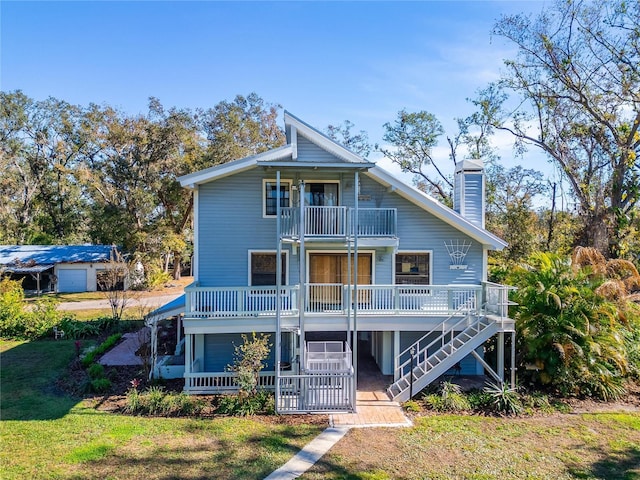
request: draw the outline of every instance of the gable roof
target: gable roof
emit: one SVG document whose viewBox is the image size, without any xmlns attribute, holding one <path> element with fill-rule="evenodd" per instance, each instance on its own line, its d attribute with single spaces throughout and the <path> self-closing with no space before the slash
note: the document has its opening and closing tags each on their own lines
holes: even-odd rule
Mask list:
<svg viewBox="0 0 640 480">
<path fill-rule="evenodd" d="M 60 263 L 93 263 L 106 262 L 110 260 L 112 251 L 115 247 L 108 245 L 0 245 L 0 265 L 5 266 L 12 270 L 28 268 L 34 271 L 50 268 L 54 265 Z"/>
<path fill-rule="evenodd" d="M 285 110 L 284 115 L 289 144 L 265 152 L 211 167 L 203 170 L 182 176 L 177 178 L 183 187 L 193 188 L 197 185 L 209 182 L 251 169 L 257 166 L 292 167 L 353 168 L 372 168 L 374 164 L 344 147 Z M 330 163 L 299 162 L 297 152 L 297 136 L 300 135 L 336 157 L 338 161 Z"/>
<path fill-rule="evenodd" d="M 394 190 L 401 196 L 484 245 L 496 250 L 500 250 L 507 246 L 507 243 L 486 230 L 476 226 L 458 213 L 426 194 L 398 179 L 384 170 L 331 139 L 286 110 L 284 115 L 288 144 L 269 151 L 209 168 L 183 176 L 178 179 L 183 187 L 193 188 L 197 185 L 216 180 L 260 166 L 285 167 L 358 168 L 365 170 L 365 174 L 379 183 Z M 336 157 L 342 162 L 330 163 L 297 162 L 297 138 L 298 134 Z M 473 166 L 478 167 L 474 162 Z"/>
<path fill-rule="evenodd" d="M 473 238 L 480 243 L 488 246 L 496 250 L 503 250 L 508 244 L 501 239 L 490 232 L 475 225 L 458 213 L 425 193 L 405 183 L 381 168 L 376 166 L 368 170 L 365 174 L 379 183 L 392 190 L 402 197 Z"/>
</svg>

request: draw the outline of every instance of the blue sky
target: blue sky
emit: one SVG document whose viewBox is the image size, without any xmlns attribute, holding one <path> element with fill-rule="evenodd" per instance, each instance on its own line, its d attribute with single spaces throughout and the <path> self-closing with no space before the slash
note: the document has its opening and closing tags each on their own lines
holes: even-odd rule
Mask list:
<svg viewBox="0 0 640 480">
<path fill-rule="evenodd" d="M 454 134 L 454 119 L 472 114 L 472 106 L 465 100 L 498 76 L 504 59 L 515 55 L 513 47 L 490 35 L 492 26 L 501 15 L 522 12 L 536 14 L 547 4 L 541 1 L 304 2 L 127 2 L 123 1 L 65 2 L 4 1 L 0 2 L 1 34 L 0 87 L 5 91 L 20 89 L 37 100 L 52 96 L 77 104 L 108 103 L 130 113 L 145 112 L 148 96 L 158 97 L 165 106 L 208 108 L 223 100 L 255 91 L 268 102 L 277 103 L 320 130 L 348 119 L 368 133 L 372 143 L 382 142 L 383 124 L 394 120 L 399 109 L 426 110 L 438 116 L 449 134 Z M 534 154 L 516 161 L 541 170 L 549 169 L 543 157 Z M 505 164 L 513 165 L 508 137 L 497 138 Z M 446 140 L 443 136 L 437 154 L 446 159 Z"/>
</svg>

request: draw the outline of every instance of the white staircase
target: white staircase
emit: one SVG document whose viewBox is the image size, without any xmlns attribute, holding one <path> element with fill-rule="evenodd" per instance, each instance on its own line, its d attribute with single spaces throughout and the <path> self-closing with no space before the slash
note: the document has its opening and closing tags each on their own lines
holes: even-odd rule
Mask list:
<svg viewBox="0 0 640 480">
<path fill-rule="evenodd" d="M 405 360 L 396 367 L 396 381 L 387 389 L 387 393 L 394 401 L 403 402 L 409 400 L 411 391 L 415 394 L 419 392 L 442 375 L 490 338 L 498 331 L 498 323 L 484 315 L 470 314 L 457 321 L 451 318 L 442 323 L 443 327 L 439 336 L 424 346 L 430 333 L 424 336 L 402 352 L 397 358 Z M 406 358 L 413 348 L 413 355 Z M 411 385 L 413 376 L 413 388 Z"/>
</svg>

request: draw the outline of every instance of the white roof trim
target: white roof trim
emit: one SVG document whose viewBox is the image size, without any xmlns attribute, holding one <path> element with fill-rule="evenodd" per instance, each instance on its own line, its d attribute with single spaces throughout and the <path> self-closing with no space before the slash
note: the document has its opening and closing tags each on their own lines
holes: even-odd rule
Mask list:
<svg viewBox="0 0 640 480">
<path fill-rule="evenodd" d="M 508 244 L 498 237 L 484 229 L 477 227 L 455 211 L 444 205 L 428 195 L 410 186 L 379 167 L 375 166 L 364 173 L 387 187 L 394 187 L 396 192 L 401 196 L 408 200 L 461 231 L 482 244 L 487 245 L 496 250 L 500 250 L 506 247 Z"/>
<path fill-rule="evenodd" d="M 297 133 L 303 136 L 325 150 L 350 163 L 369 163 L 367 160 L 344 147 L 328 137 L 327 136 L 285 110 L 284 115 L 285 125 L 289 125 L 297 129 Z"/>
<path fill-rule="evenodd" d="M 218 179 L 250 169 L 257 165 L 259 161 L 272 161 L 285 159 L 291 157 L 294 148 L 290 145 L 284 145 L 284 146 L 255 155 L 241 159 L 218 165 L 196 172 L 179 177 L 178 180 L 183 187 L 193 188 L 197 185 Z"/>
</svg>

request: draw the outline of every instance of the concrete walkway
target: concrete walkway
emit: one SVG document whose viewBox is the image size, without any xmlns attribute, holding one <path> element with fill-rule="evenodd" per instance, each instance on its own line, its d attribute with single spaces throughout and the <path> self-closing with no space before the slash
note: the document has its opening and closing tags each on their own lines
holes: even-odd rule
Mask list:
<svg viewBox="0 0 640 480">
<path fill-rule="evenodd" d="M 347 414 L 336 414 L 330 416 L 330 427 L 326 429 L 306 446 L 284 465 L 265 478 L 265 480 L 292 480 L 297 478 L 310 468 L 340 440 L 344 437 L 347 432 L 352 428 L 381 427 L 408 427 L 412 425 L 411 421 L 407 419 L 398 403 L 390 401 L 388 397 L 384 391 L 357 391 L 357 413 Z"/>
<path fill-rule="evenodd" d="M 358 388 L 356 395 L 357 412 L 348 414 L 336 414 L 330 415 L 330 426 L 308 444 L 290 460 L 284 465 L 268 476 L 265 480 L 292 480 L 297 478 L 309 469 L 341 439 L 351 428 L 398 427 L 407 427 L 412 426 L 412 422 L 406 417 L 400 405 L 390 400 L 385 391 L 386 386 L 390 383 L 391 377 L 381 375 L 380 371 L 371 358 L 366 357 L 359 359 Z M 362 345 L 363 350 L 368 346 Z"/>
<path fill-rule="evenodd" d="M 308 444 L 290 460 L 284 465 L 265 478 L 265 480 L 292 480 L 300 476 L 310 468 L 343 437 L 348 431 L 349 427 L 330 427 L 325 430 Z"/>
</svg>

